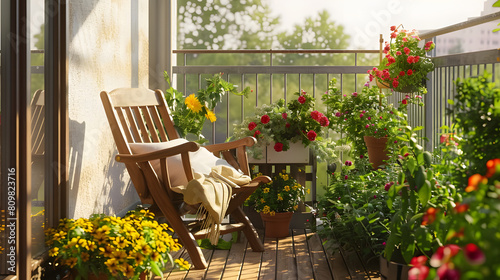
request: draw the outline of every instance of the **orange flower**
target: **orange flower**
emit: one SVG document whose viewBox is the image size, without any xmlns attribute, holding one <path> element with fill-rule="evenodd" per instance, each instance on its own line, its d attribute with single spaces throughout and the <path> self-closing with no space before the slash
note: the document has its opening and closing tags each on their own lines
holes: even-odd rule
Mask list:
<svg viewBox="0 0 500 280">
<path fill-rule="evenodd" d="M 468 185 L 465 189 L 466 192 L 470 192 L 478 189 L 478 185 L 482 183 L 487 183 L 487 178 L 479 174 L 475 174 L 470 177 L 469 176 Z"/>
<path fill-rule="evenodd" d="M 486 165 L 488 170 L 486 174 L 486 177 L 489 178 L 493 176 L 496 172 L 500 171 L 500 159 L 496 158 L 498 159 L 493 159 L 488 161 Z"/>
<path fill-rule="evenodd" d="M 428 225 L 432 223 L 436 220 L 436 215 L 439 211 L 440 210 L 433 207 L 429 207 L 431 208 L 428 208 L 422 219 L 422 221 L 421 225 Z"/>
<path fill-rule="evenodd" d="M 454 208 L 455 212 L 458 213 L 462 213 L 466 212 L 469 208 L 469 205 L 464 203 L 457 203 L 455 207 Z"/>
</svg>

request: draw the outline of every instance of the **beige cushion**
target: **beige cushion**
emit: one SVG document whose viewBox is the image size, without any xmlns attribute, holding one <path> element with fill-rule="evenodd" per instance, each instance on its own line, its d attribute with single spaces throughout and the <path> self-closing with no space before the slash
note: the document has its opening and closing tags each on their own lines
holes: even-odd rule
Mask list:
<svg viewBox="0 0 500 280">
<path fill-rule="evenodd" d="M 189 152 L 190 161 L 193 172 L 209 175 L 213 166 L 222 165 L 230 167 L 234 169 L 228 162 L 223 159 L 217 157 L 210 152 L 205 147 L 201 147 L 197 152 Z M 188 182 L 185 174 L 180 154 L 167 158 L 167 165 L 170 181 L 172 187 L 179 186 L 186 186 Z M 129 146 L 133 154 L 138 154 L 151 152 L 173 147 L 188 142 L 186 139 L 175 139 L 167 142 L 153 143 L 130 143 Z M 160 160 L 155 160 L 150 163 L 161 180 L 161 175 Z"/>
</svg>

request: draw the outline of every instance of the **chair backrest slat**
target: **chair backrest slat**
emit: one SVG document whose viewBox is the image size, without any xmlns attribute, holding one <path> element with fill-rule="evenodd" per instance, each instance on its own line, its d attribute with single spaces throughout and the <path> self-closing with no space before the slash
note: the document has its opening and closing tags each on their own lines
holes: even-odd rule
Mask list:
<svg viewBox="0 0 500 280">
<path fill-rule="evenodd" d="M 128 119 L 128 124 L 133 136 L 133 142 L 142 143 L 142 138 L 141 140 L 139 129 L 138 131 L 137 123 L 134 117 L 133 118 L 133 113 L 131 107 L 123 107 L 124 110 Z"/>
<path fill-rule="evenodd" d="M 158 112 L 154 106 L 148 106 L 149 111 L 151 116 L 153 117 L 154 123 L 158 131 L 162 142 L 167 141 L 168 141 L 168 137 L 164 129 L 163 128 L 163 124 L 158 113 Z"/>
<path fill-rule="evenodd" d="M 160 142 L 160 139 L 159 139 L 157 130 L 154 124 L 153 123 L 152 116 L 151 118 L 150 112 L 146 106 L 141 106 L 140 109 L 145 121 L 146 121 L 146 126 L 149 132 L 152 142 Z"/>
<path fill-rule="evenodd" d="M 144 123 L 144 117 L 139 109 L 139 107 L 132 107 L 132 110 L 134 114 L 136 121 L 137 124 L 140 131 L 142 142 L 147 143 L 151 143 L 151 140 L 148 131 L 145 124 Z"/>
<path fill-rule="evenodd" d="M 126 141 L 129 142 L 133 142 L 133 138 L 130 129 L 129 131 L 129 126 L 127 122 L 123 113 L 123 109 L 120 107 L 116 107 L 115 109 L 116 115 L 117 115 L 126 138 Z"/>
</svg>

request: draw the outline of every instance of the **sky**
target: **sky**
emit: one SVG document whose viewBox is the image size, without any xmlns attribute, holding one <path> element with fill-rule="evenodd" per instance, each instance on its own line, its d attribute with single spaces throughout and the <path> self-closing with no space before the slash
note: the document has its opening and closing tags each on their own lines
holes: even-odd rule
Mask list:
<svg viewBox="0 0 500 280">
<path fill-rule="evenodd" d="M 379 34 L 383 34 L 385 40 L 389 38 L 390 26 L 402 24 L 407 29 L 415 29 L 421 31 L 439 28 L 465 21 L 472 17 L 480 16 L 487 0 L 267 0 L 274 15 L 281 15 L 281 30 L 290 30 L 293 25 L 303 23 L 305 18 L 317 15 L 318 11 L 327 10 L 330 14 L 331 18 L 335 23 L 343 25 L 347 33 L 351 35 L 351 48 L 372 49 L 378 49 L 378 42 Z M 489 2 L 495 1 L 489 0 L 488 4 L 490 8 Z"/>
</svg>

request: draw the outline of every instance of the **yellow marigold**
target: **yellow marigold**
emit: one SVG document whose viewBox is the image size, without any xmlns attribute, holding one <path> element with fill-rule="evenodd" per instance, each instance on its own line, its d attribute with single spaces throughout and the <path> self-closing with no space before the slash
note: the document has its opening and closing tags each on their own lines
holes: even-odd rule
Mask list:
<svg viewBox="0 0 500 280">
<path fill-rule="evenodd" d="M 288 192 L 289 190 L 290 192 L 290 186 L 286 185 L 284 188 L 284 190 Z"/>
<path fill-rule="evenodd" d="M 263 212 L 264 214 L 268 214 L 270 211 L 270 207 L 266 205 L 266 206 L 263 207 Z"/>
<path fill-rule="evenodd" d="M 264 188 L 263 191 L 263 193 L 269 193 L 270 189 L 271 188 Z"/>
<path fill-rule="evenodd" d="M 179 265 L 180 269 L 183 270 L 189 270 L 190 268 L 190 264 L 182 258 L 178 258 L 180 259 L 175 259 L 175 261 L 174 262 Z"/>
<path fill-rule="evenodd" d="M 202 105 L 197 98 L 193 93 L 185 98 L 185 103 L 187 107 L 195 113 L 196 113 L 200 112 L 203 106 Z"/>
<path fill-rule="evenodd" d="M 57 256 L 59 252 L 59 248 L 57 247 L 55 247 L 50 250 L 49 251 L 49 256 L 53 257 Z"/>
<path fill-rule="evenodd" d="M 290 180 L 289 179 L 289 175 L 288 174 L 284 174 L 282 177 L 284 181 Z"/>
<path fill-rule="evenodd" d="M 279 195 L 278 193 L 277 198 L 278 201 L 283 201 L 283 198 L 280 193 Z"/>
<path fill-rule="evenodd" d="M 207 108 L 207 113 L 205 115 L 206 118 L 212 122 L 212 123 L 216 121 L 217 119 L 214 113 Z"/>
</svg>

